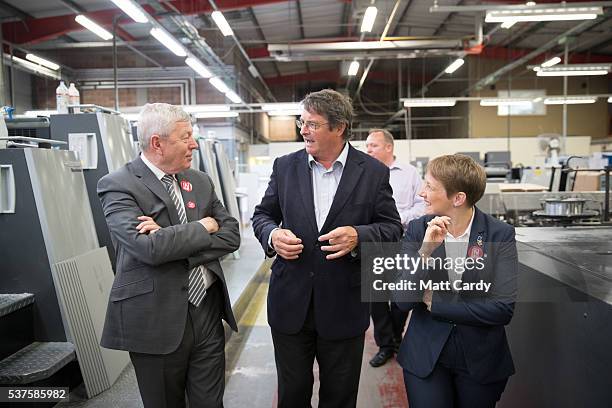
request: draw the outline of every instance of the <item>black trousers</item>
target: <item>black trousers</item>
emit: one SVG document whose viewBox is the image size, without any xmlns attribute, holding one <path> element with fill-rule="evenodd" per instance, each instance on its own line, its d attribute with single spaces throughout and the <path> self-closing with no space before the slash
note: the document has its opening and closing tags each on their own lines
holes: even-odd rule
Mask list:
<svg viewBox="0 0 612 408">
<path fill-rule="evenodd" d="M 315 357 L 318 363 L 320 384 L 319 397 L 319 408 L 325 408 L 356 407 L 364 342 L 364 335 L 342 340 L 328 340 L 320 337 L 316 331 L 312 302 L 303 327 L 297 334 L 284 334 L 272 329 L 272 336 L 274 344 L 278 383 L 278 408 L 310 408 L 314 382 L 313 367 Z"/>
<path fill-rule="evenodd" d="M 494 408 L 505 388 L 508 379 L 486 384 L 482 384 L 471 377 L 467 369 L 462 345 L 454 329 L 442 351 L 433 372 L 427 378 L 419 378 L 404 369 L 404 380 L 410 408 Z"/>
<path fill-rule="evenodd" d="M 377 346 L 382 350 L 395 350 L 401 342 L 408 314 L 408 313 L 401 310 L 392 302 L 371 302 L 371 315 L 374 327 L 374 336 Z"/>
<path fill-rule="evenodd" d="M 206 297 L 197 308 L 190 304 L 182 341 L 173 353 L 162 355 L 130 352 L 130 357 L 135 369 L 139 389 L 145 408 L 181 408 L 186 406 L 185 394 L 191 408 L 217 408 L 223 406 L 223 398 L 225 375 L 224 332 L 221 319 L 221 311 L 223 295 L 220 282 L 215 282 L 207 291 Z"/>
</svg>

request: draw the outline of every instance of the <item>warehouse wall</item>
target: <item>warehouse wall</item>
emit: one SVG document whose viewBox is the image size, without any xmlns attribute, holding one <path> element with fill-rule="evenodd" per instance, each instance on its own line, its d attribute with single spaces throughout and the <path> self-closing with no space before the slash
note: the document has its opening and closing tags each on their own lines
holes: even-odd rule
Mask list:
<svg viewBox="0 0 612 408">
<path fill-rule="evenodd" d="M 508 136 L 508 129 L 511 137 L 534 136 L 545 133 L 562 133 L 562 105 L 547 106 L 546 116 L 497 116 L 497 107 L 481 107 L 478 102 L 469 102 L 469 119 L 471 131 L 470 136 L 479 138 L 486 137 L 503 137 Z M 581 105 L 568 105 L 568 135 L 589 136 L 596 138 L 602 138 L 608 136 L 609 117 L 607 100 L 600 98 L 595 104 Z M 563 95 L 563 77 L 537 77 L 534 71 L 527 71 L 524 66 L 512 72 L 511 78 L 506 77 L 496 83 L 494 87 L 473 93 L 469 96 L 498 97 L 498 91 L 510 89 L 545 89 L 547 95 Z M 569 77 L 568 82 L 568 94 L 574 95 L 595 94 L 608 94 L 608 76 L 597 76 L 595 77 Z M 475 81 L 478 75 L 483 76 L 505 65 L 506 61 L 472 57 L 469 61 L 469 69 L 471 80 Z"/>
</svg>

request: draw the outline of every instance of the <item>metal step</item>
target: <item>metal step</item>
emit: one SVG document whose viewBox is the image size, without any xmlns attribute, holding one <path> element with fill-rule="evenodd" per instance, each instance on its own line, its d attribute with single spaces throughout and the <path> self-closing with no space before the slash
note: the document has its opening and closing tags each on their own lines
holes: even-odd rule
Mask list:
<svg viewBox="0 0 612 408">
<path fill-rule="evenodd" d="M 33 294 L 27 293 L 20 294 L 0 294 L 0 317 L 7 315 L 11 313 L 24 307 L 34 303 L 35 299 Z"/>
<path fill-rule="evenodd" d="M 73 343 L 63 342 L 34 342 L 6 358 L 0 362 L 0 384 L 27 384 L 48 378 L 72 361 L 76 359 L 75 349 Z"/>
</svg>

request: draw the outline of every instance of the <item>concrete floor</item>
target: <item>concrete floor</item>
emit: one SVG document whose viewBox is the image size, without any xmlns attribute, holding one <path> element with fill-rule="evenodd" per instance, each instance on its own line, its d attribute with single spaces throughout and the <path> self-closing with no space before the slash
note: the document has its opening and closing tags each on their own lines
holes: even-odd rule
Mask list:
<svg viewBox="0 0 612 408">
<path fill-rule="evenodd" d="M 224 400 L 224 408 L 265 408 L 276 407 L 277 399 L 276 386 L 276 373 L 271 335 L 267 321 L 266 300 L 268 285 L 268 273 L 258 286 L 239 321 L 239 333 L 234 333 L 226 345 L 226 390 Z M 408 407 L 403 384 L 401 368 L 394 359 L 380 368 L 373 368 L 367 363 L 378 350 L 373 338 L 372 326 L 366 334 L 358 404 L 358 408 L 395 408 Z M 87 401 L 83 386 L 73 391 L 68 402 L 59 403 L 57 407 L 86 408 L 106 408 L 110 407 L 133 408 L 143 407 L 132 365 L 129 364 L 111 389 Z M 228 288 L 233 305 L 251 281 L 264 259 L 260 246 L 253 237 L 251 231 L 246 231 L 241 248 L 239 259 L 230 258 L 223 261 L 223 266 L 228 283 Z M 315 362 L 315 383 L 312 404 L 318 406 L 318 370 Z"/>
</svg>

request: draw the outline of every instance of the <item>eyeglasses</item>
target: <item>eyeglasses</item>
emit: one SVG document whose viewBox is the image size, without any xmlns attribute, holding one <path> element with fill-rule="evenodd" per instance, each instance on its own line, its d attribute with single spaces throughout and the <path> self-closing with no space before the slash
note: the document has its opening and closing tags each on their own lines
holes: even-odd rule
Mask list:
<svg viewBox="0 0 612 408">
<path fill-rule="evenodd" d="M 310 131 L 315 131 L 323 125 L 328 124 L 328 122 L 320 123 L 308 121 L 305 122 L 299 119 L 296 119 L 295 124 L 296 122 L 296 126 L 300 129 L 305 125 Z"/>
</svg>

